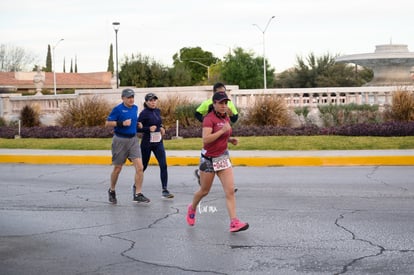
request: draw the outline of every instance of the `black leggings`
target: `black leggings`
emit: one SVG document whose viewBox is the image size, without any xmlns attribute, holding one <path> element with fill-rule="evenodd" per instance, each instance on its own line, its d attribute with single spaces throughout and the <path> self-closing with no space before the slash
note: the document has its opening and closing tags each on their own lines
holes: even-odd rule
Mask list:
<svg viewBox="0 0 414 275">
<path fill-rule="evenodd" d="M 163 189 L 167 189 L 168 181 L 168 175 L 166 158 L 166 154 L 163 142 L 153 143 L 146 142 L 142 142 L 141 145 L 141 149 L 142 159 L 144 171 L 145 171 L 148 165 L 150 159 L 151 153 L 152 152 L 153 152 L 158 162 L 158 164 L 160 168 L 160 176 L 162 187 Z"/>
</svg>

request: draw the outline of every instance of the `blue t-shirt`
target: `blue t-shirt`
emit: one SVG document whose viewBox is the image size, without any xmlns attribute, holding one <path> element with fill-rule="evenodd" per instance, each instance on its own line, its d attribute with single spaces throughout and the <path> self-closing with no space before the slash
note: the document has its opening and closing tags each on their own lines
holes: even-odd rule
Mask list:
<svg viewBox="0 0 414 275">
<path fill-rule="evenodd" d="M 132 136 L 136 135 L 137 131 L 138 112 L 138 108 L 135 104 L 131 107 L 127 107 L 122 103 L 113 108 L 107 119 L 107 121 L 124 121 L 128 119 L 131 119 L 131 126 L 116 127 L 114 129 L 116 135 L 117 133 L 121 135 Z"/>
</svg>

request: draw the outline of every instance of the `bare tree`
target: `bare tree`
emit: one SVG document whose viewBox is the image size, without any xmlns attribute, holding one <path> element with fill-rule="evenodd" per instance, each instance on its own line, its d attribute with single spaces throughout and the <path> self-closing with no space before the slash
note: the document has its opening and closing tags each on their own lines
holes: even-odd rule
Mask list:
<svg viewBox="0 0 414 275">
<path fill-rule="evenodd" d="M 0 71 L 5 72 L 10 72 L 23 71 L 29 68 L 34 66 L 36 59 L 33 54 L 29 53 L 24 49 L 20 47 L 10 45 L 0 44 Z"/>
</svg>

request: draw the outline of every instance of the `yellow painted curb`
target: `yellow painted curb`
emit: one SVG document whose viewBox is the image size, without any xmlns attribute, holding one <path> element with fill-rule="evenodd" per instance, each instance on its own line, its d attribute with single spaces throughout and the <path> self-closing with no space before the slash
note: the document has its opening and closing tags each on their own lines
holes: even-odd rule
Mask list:
<svg viewBox="0 0 414 275">
<path fill-rule="evenodd" d="M 320 156 L 304 157 L 296 156 L 294 157 L 232 157 L 231 159 L 234 166 L 323 166 L 369 166 L 373 165 L 384 166 L 414 166 L 414 156 L 348 156 L 344 157 L 338 156 Z M 0 155 L 0 163 L 13 163 L 36 164 L 60 164 L 89 165 L 111 165 L 111 156 L 89 156 L 63 155 L 59 156 L 53 155 L 49 156 L 45 155 Z M 199 163 L 199 157 L 167 157 L 167 163 L 171 166 L 197 166 Z M 156 159 L 152 155 L 149 165 L 157 165 Z"/>
<path fill-rule="evenodd" d="M 0 155 L 0 163 L 13 163 L 36 164 L 86 164 L 107 165 L 111 165 L 111 157 L 105 156 L 89 156 L 63 155 L 59 156 L 53 155 L 47 156 L 49 155 Z"/>
<path fill-rule="evenodd" d="M 252 158 L 245 157 L 231 158 L 233 165 L 246 166 L 353 166 L 376 165 L 390 166 L 395 165 L 408 165 L 406 166 L 414 165 L 414 156 L 349 156 L 345 157 L 337 156 L 314 156 L 310 157 L 250 157 Z"/>
</svg>

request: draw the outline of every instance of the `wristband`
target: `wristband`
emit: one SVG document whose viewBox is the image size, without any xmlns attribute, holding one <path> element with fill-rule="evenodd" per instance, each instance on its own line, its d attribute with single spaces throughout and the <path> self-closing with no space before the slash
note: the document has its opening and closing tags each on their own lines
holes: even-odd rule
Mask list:
<svg viewBox="0 0 414 275">
<path fill-rule="evenodd" d="M 124 127 L 123 122 L 124 121 L 117 121 L 116 124 L 117 127 Z"/>
</svg>

